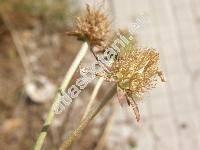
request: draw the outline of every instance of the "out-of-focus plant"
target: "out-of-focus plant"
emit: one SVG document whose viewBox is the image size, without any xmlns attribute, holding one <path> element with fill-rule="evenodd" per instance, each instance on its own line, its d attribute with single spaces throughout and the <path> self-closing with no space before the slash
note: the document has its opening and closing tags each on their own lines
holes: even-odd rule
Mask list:
<svg viewBox="0 0 200 150">
<path fill-rule="evenodd" d="M 0 10 L 7 14 L 7 16 L 11 17 L 12 19 L 12 23 L 16 25 L 19 27 L 32 26 L 34 25 L 36 21 L 41 21 L 42 24 L 46 27 L 51 30 L 56 29 L 62 29 L 66 28 L 67 24 L 73 19 L 73 16 L 77 15 L 79 11 L 76 8 L 75 4 L 71 2 L 68 0 L 45 1 L 35 0 L 17 0 L 13 1 L 9 0 L 1 0 L 0 3 Z"/>
</svg>

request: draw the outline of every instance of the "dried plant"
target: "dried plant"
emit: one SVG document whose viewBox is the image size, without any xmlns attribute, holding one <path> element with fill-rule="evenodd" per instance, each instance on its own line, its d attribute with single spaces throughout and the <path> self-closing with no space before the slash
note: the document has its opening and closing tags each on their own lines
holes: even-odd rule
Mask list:
<svg viewBox="0 0 200 150">
<path fill-rule="evenodd" d="M 93 8 L 89 5 L 87 5 L 87 12 L 84 18 L 77 17 L 76 22 L 76 27 L 74 31 L 70 32 L 68 32 L 68 35 L 76 36 L 79 40 L 88 40 L 91 46 L 92 47 L 97 46 L 101 46 L 105 45 L 108 34 L 110 30 L 110 23 L 107 16 L 100 10 Z"/>
<path fill-rule="evenodd" d="M 106 78 L 113 81 L 117 83 L 118 89 L 118 97 L 121 104 L 125 99 L 130 107 L 130 104 L 133 108 L 136 116 L 137 121 L 139 121 L 140 117 L 139 110 L 137 106 L 136 100 L 142 97 L 143 93 L 155 87 L 156 85 L 157 77 L 159 77 L 163 83 L 165 80 L 163 74 L 163 72 L 159 70 L 158 64 L 159 60 L 159 54 L 155 49 L 147 48 L 143 49 L 141 48 L 137 48 L 131 44 L 129 44 L 129 45 L 119 53 L 117 57 L 112 64 L 109 70 L 111 71 L 106 74 Z"/>
<path fill-rule="evenodd" d="M 81 48 L 72 64 L 66 74 L 63 81 L 62 82 L 54 99 L 52 106 L 49 111 L 41 132 L 38 138 L 34 148 L 36 150 L 40 150 L 43 144 L 45 138 L 47 134 L 47 130 L 51 124 L 53 120 L 55 114 L 54 113 L 54 106 L 59 102 L 61 94 L 66 89 L 70 82 L 73 76 L 81 61 L 84 57 L 89 49 L 94 47 L 95 46 L 101 46 L 105 40 L 107 36 L 109 29 L 109 23 L 106 15 L 99 10 L 92 8 L 88 5 L 87 6 L 87 13 L 85 17 L 85 19 L 78 19 L 77 17 L 77 28 L 74 32 L 68 33 L 68 35 L 73 35 L 84 41 Z"/>
<path fill-rule="evenodd" d="M 137 48 L 137 40 L 133 35 L 133 40 L 129 41 L 127 45 L 121 49 L 117 56 L 109 66 L 104 66 L 109 69 L 101 76 L 105 77 L 108 81 L 112 81 L 116 84 L 112 88 L 94 108 L 87 110 L 86 115 L 81 121 L 77 129 L 75 129 L 63 143 L 60 149 L 66 149 L 70 147 L 72 143 L 75 139 L 85 128 L 99 112 L 109 101 L 117 92 L 120 102 L 127 102 L 130 107 L 131 105 L 133 109 L 136 116 L 137 121 L 141 120 L 140 119 L 140 115 L 138 107 L 136 103 L 139 97 L 142 97 L 143 93 L 155 87 L 158 77 L 163 83 L 165 80 L 163 74 L 160 70 L 158 66 L 159 58 L 159 53 L 155 49 L 147 48 L 143 49 L 141 48 Z M 110 23 L 107 16 L 101 11 L 91 7 L 87 4 L 87 12 L 84 18 L 77 18 L 76 27 L 74 31 L 68 33 L 68 35 L 76 36 L 80 40 L 85 41 L 82 49 L 83 53 L 80 51 L 73 64 L 70 68 L 63 81 L 60 88 L 60 91 L 64 91 L 68 85 L 77 67 L 82 59 L 86 53 L 89 45 L 90 45 L 92 49 L 91 51 L 94 55 L 96 59 L 97 58 L 93 50 L 94 47 L 101 47 L 102 51 L 112 43 L 119 34 L 115 34 L 111 39 L 109 39 L 110 27 Z M 40 135 L 37 142 L 35 149 L 41 149 L 42 144 L 47 133 L 47 130 L 52 121 L 54 116 L 53 107 L 52 107 L 49 113 L 46 121 L 44 125 L 43 130 Z M 59 100 L 60 94 L 58 91 L 54 101 L 54 104 Z M 122 33 L 127 36 L 128 32 L 120 31 Z M 96 91 L 94 95 L 97 95 Z"/>
<path fill-rule="evenodd" d="M 52 122 L 54 118 L 55 113 L 54 112 L 54 106 L 59 102 L 60 98 L 60 92 L 65 91 L 65 90 L 68 86 L 73 76 L 81 61 L 84 57 L 89 49 L 88 44 L 86 41 L 82 46 L 73 62 L 66 74 L 63 81 L 62 82 L 55 97 L 52 105 L 49 111 L 46 119 L 39 136 L 37 140 L 35 145 L 34 150 L 39 150 L 41 149 L 44 142 L 45 138 L 47 134 L 47 131 Z"/>
<path fill-rule="evenodd" d="M 104 107 L 112 98 L 116 93 L 117 92 L 117 88 L 116 85 L 114 85 L 105 96 L 101 99 L 100 103 L 97 104 L 97 105 L 92 108 L 85 118 L 81 121 L 79 125 L 68 137 L 68 138 L 64 141 L 59 149 L 60 150 L 64 150 L 69 149 L 71 145 L 75 139 L 87 126 L 92 120 Z"/>
<path fill-rule="evenodd" d="M 92 106 L 95 102 L 96 97 L 98 93 L 99 92 L 102 85 L 104 81 L 104 78 L 100 78 L 100 80 L 99 78 L 93 90 L 90 98 L 89 103 L 88 103 L 83 116 L 82 119 L 83 120 L 88 114 Z"/>
<path fill-rule="evenodd" d="M 111 107 L 111 113 L 110 113 L 105 125 L 105 126 L 99 138 L 97 146 L 96 145 L 95 150 L 100 150 L 104 149 L 104 147 L 108 139 L 110 132 L 111 134 L 112 126 L 113 126 L 116 115 L 117 109 L 117 105 L 116 101 L 113 101 L 110 107 Z"/>
<path fill-rule="evenodd" d="M 97 106 L 91 109 L 87 115 L 80 123 L 79 127 L 72 132 L 69 136 L 63 143 L 60 149 L 63 150 L 67 149 L 70 147 L 76 136 L 78 136 L 81 132 L 98 113 L 109 101 L 117 92 L 118 94 L 118 98 L 120 102 L 127 102 L 130 107 L 131 105 L 133 109 L 136 116 L 136 120 L 139 121 L 140 119 L 140 115 L 138 107 L 136 101 L 140 97 L 142 97 L 143 93 L 155 87 L 158 77 L 163 83 L 165 80 L 163 74 L 163 72 L 159 70 L 158 64 L 159 60 L 159 53 L 154 49 L 149 48 L 144 49 L 136 47 L 135 42 L 131 42 L 123 48 L 121 50 L 118 54 L 116 58 L 110 66 L 107 66 L 109 71 L 105 71 L 105 73 L 101 75 L 99 74 L 102 78 L 103 75 L 107 81 L 111 81 L 115 83 L 112 89 L 100 102 Z"/>
</svg>

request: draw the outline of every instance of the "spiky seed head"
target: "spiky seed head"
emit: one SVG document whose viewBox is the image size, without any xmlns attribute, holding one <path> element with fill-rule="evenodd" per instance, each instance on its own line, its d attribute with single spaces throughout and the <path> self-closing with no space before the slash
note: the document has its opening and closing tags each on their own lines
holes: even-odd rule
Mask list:
<svg viewBox="0 0 200 150">
<path fill-rule="evenodd" d="M 88 40 L 90 43 L 91 47 L 97 46 L 101 46 L 105 44 L 105 42 L 107 39 L 108 34 L 110 30 L 110 24 L 111 24 L 107 16 L 99 9 L 92 8 L 90 5 L 86 5 L 87 7 L 87 9 L 85 17 L 82 18 L 78 17 L 76 19 L 76 27 L 74 31 L 68 33 L 68 35 L 70 35 L 78 37 L 79 40 Z"/>
<path fill-rule="evenodd" d="M 157 77 L 159 77 L 163 83 L 165 80 L 163 74 L 163 72 L 159 70 L 158 64 L 159 60 L 159 53 L 154 49 L 149 48 L 141 49 L 133 47 L 127 47 L 126 49 L 121 51 L 118 56 L 116 60 L 112 64 L 110 73 L 108 75 L 109 77 L 114 79 L 117 83 L 118 86 L 124 91 L 130 94 L 135 95 L 139 95 L 152 88 L 155 87 L 157 81 Z"/>
</svg>

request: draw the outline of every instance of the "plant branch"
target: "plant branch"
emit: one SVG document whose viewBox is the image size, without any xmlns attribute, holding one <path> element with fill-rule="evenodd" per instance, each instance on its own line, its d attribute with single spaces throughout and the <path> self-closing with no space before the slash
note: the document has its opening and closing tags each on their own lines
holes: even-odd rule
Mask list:
<svg viewBox="0 0 200 150">
<path fill-rule="evenodd" d="M 83 121 L 81 121 L 80 125 L 75 129 L 63 143 L 60 148 L 60 150 L 66 150 L 70 148 L 68 147 L 70 147 L 72 143 L 75 139 L 86 127 L 92 120 L 109 101 L 116 93 L 117 91 L 117 87 L 115 84 L 107 94 L 94 109 L 90 111 L 90 112 Z"/>
<path fill-rule="evenodd" d="M 109 117 L 103 132 L 95 149 L 96 150 L 103 150 L 104 145 L 107 140 L 109 133 L 110 135 L 111 130 L 114 120 L 116 113 L 116 102 L 113 102 L 112 105 L 112 111 Z"/>
<path fill-rule="evenodd" d="M 101 77 L 97 82 L 97 83 L 94 88 L 91 96 L 88 104 L 85 110 L 84 114 L 82 118 L 82 120 L 85 119 L 86 116 L 88 115 L 91 108 L 94 103 L 96 97 L 99 91 L 101 86 L 103 83 L 104 79 Z"/>
<path fill-rule="evenodd" d="M 53 120 L 54 116 L 54 106 L 59 100 L 60 95 L 60 91 L 65 91 L 65 90 L 69 84 L 71 79 L 79 65 L 82 59 L 83 59 L 87 52 L 89 48 L 89 46 L 88 42 L 84 42 L 81 48 L 74 61 L 67 72 L 62 83 L 61 84 L 59 89 L 56 95 L 54 100 L 47 117 L 42 129 L 35 145 L 34 150 L 40 150 L 43 144 L 45 138 L 47 134 L 47 131 L 49 127 Z"/>
</svg>

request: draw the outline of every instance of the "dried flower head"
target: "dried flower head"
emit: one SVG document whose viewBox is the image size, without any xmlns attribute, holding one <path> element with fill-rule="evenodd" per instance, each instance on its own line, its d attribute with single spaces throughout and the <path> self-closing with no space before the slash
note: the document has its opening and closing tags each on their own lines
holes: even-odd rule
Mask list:
<svg viewBox="0 0 200 150">
<path fill-rule="evenodd" d="M 158 66 L 159 57 L 159 53 L 156 50 L 152 49 L 136 49 L 132 51 L 126 51 L 119 54 L 118 58 L 114 61 L 112 65 L 110 74 L 113 79 L 117 82 L 119 87 L 123 90 L 129 91 L 133 94 L 137 94 L 144 93 L 145 91 L 150 89 L 155 86 L 157 80 L 156 77 L 158 76 L 163 82 L 164 80 L 161 70 L 160 72 Z"/>
<path fill-rule="evenodd" d="M 76 22 L 76 28 L 73 32 L 69 32 L 68 35 L 76 36 L 81 40 L 87 40 L 91 43 L 90 44 L 92 47 L 97 46 L 101 46 L 105 44 L 104 42 L 106 41 L 110 28 L 110 23 L 107 16 L 100 10 L 98 10 L 94 8 L 91 8 L 88 4 L 87 6 L 87 12 L 85 17 L 83 18 L 81 18 L 77 17 Z"/>
<path fill-rule="evenodd" d="M 147 48 L 145 49 L 141 49 L 134 47 L 130 45 L 127 45 L 127 47 L 119 53 L 115 61 L 113 62 L 109 72 L 107 73 L 107 77 L 115 81 L 116 82 L 119 89 L 118 92 L 118 97 L 120 101 L 123 98 L 125 98 L 130 106 L 130 104 L 133 108 L 136 116 L 137 121 L 139 121 L 140 117 L 139 110 L 136 103 L 137 97 L 141 97 L 143 93 L 155 87 L 158 77 L 163 83 L 165 80 L 162 71 L 160 71 L 158 66 L 159 58 L 159 53 L 154 49 Z"/>
</svg>

